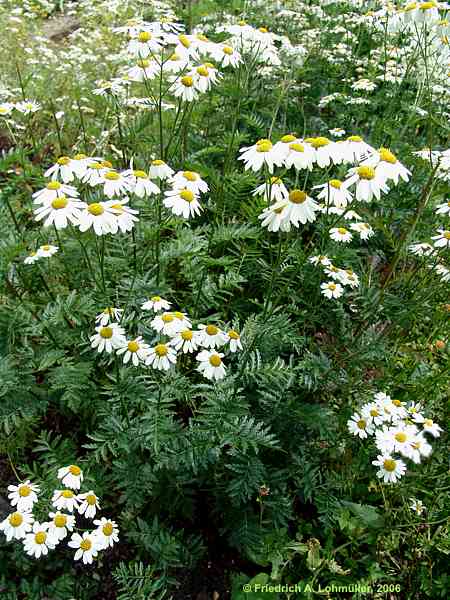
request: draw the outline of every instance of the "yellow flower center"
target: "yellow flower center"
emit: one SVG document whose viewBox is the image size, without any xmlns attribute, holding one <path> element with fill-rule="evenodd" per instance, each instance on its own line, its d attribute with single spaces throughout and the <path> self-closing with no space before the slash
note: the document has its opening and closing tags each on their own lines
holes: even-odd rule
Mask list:
<svg viewBox="0 0 450 600">
<path fill-rule="evenodd" d="M 176 311 L 173 313 L 175 317 L 176 318 L 180 320 L 183 320 L 185 316 L 182 312 Z"/>
<path fill-rule="evenodd" d="M 35 543 L 41 545 L 45 543 L 47 536 L 47 534 L 46 533 L 41 531 L 41 532 L 36 533 L 34 539 L 35 539 Z"/>
<path fill-rule="evenodd" d="M 228 46 L 224 46 L 223 49 L 223 53 L 227 55 L 232 55 L 234 51 L 232 47 Z"/>
<path fill-rule="evenodd" d="M 129 351 L 133 353 L 137 352 L 138 351 L 140 347 L 138 342 L 134 341 L 130 341 L 127 346 Z"/>
<path fill-rule="evenodd" d="M 385 148 L 380 148 L 379 151 L 379 155 L 381 160 L 389 163 L 394 164 L 398 161 L 395 155 L 387 149 Z"/>
<path fill-rule="evenodd" d="M 203 34 L 200 33 L 196 35 L 196 36 L 199 41 L 207 42 L 209 41 L 207 37 Z"/>
<path fill-rule="evenodd" d="M 101 164 L 97 162 L 94 162 L 89 164 L 89 168 L 93 170 L 101 170 L 103 168 Z"/>
<path fill-rule="evenodd" d="M 282 137 L 281 140 L 284 143 L 290 143 L 295 141 L 296 139 L 296 137 L 295 136 L 291 134 L 287 134 Z"/>
<path fill-rule="evenodd" d="M 336 179 L 333 179 L 329 181 L 329 185 L 334 188 L 336 189 L 340 189 L 342 185 L 342 183 L 341 181 Z"/>
<path fill-rule="evenodd" d="M 99 332 L 100 336 L 105 339 L 111 339 L 113 335 L 113 329 L 110 327 L 102 327 Z"/>
<path fill-rule="evenodd" d="M 133 173 L 136 178 L 147 179 L 148 179 L 148 174 L 141 170 L 134 170 Z"/>
<path fill-rule="evenodd" d="M 444 231 L 443 236 L 445 239 L 450 240 L 450 231 L 446 231 L 448 230 Z"/>
<path fill-rule="evenodd" d="M 90 550 L 92 546 L 92 542 L 88 539 L 83 539 L 81 543 L 80 544 L 80 548 L 84 551 L 88 551 Z"/>
<path fill-rule="evenodd" d="M 219 331 L 219 329 L 214 325 L 208 325 L 205 329 L 206 333 L 211 336 L 216 335 Z"/>
<path fill-rule="evenodd" d="M 9 520 L 9 524 L 13 527 L 19 527 L 22 523 L 23 522 L 23 518 L 21 514 L 17 512 L 10 514 Z"/>
<path fill-rule="evenodd" d="M 397 441 L 400 443 L 404 443 L 407 439 L 407 435 L 403 432 L 398 432 L 395 436 L 396 441 Z"/>
<path fill-rule="evenodd" d="M 57 159 L 57 163 L 60 165 L 68 165 L 70 162 L 70 158 L 66 156 L 63 156 Z"/>
<path fill-rule="evenodd" d="M 64 196 L 62 196 L 52 201 L 51 205 L 53 209 L 57 210 L 65 208 L 68 204 L 68 199 Z"/>
<path fill-rule="evenodd" d="M 282 183 L 282 179 L 278 177 L 271 177 L 270 182 L 270 184 L 275 185 L 281 184 Z"/>
<path fill-rule="evenodd" d="M 104 160 L 100 163 L 102 167 L 106 168 L 111 169 L 113 165 L 112 164 L 111 162 L 107 160 Z"/>
<path fill-rule="evenodd" d="M 258 142 L 256 146 L 256 148 L 257 152 L 261 153 L 265 153 L 269 152 L 272 148 L 272 143 L 268 140 L 263 140 L 259 142 Z"/>
<path fill-rule="evenodd" d="M 112 535 L 113 531 L 113 526 L 111 523 L 107 523 L 102 527 L 102 531 L 105 536 L 109 536 Z"/>
<path fill-rule="evenodd" d="M 264 27 L 260 27 L 259 30 L 262 33 L 268 33 L 268 29 Z"/>
<path fill-rule="evenodd" d="M 31 488 L 27 485 L 21 485 L 18 490 L 19 496 L 23 497 L 27 497 L 29 496 L 31 492 Z"/>
<path fill-rule="evenodd" d="M 370 180 L 374 179 L 375 175 L 375 171 L 372 167 L 366 166 L 361 166 L 357 168 L 357 175 L 358 173 L 360 179 L 369 180 Z"/>
<path fill-rule="evenodd" d="M 75 160 L 82 160 L 88 157 L 84 154 L 80 153 L 78 154 L 77 154 L 72 158 Z"/>
<path fill-rule="evenodd" d="M 315 137 L 317 138 L 312 138 L 311 142 L 311 146 L 317 149 L 318 148 L 326 146 L 330 144 L 330 140 L 324 137 Z"/>
<path fill-rule="evenodd" d="M 366 427 L 366 421 L 364 419 L 360 419 L 357 423 L 358 428 L 364 430 Z"/>
<path fill-rule="evenodd" d="M 191 202 L 195 199 L 195 195 L 194 194 L 191 190 L 185 189 L 183 189 L 180 193 L 180 197 L 184 200 L 190 203 Z"/>
<path fill-rule="evenodd" d="M 192 340 L 193 336 L 193 332 L 190 330 L 184 330 L 181 332 L 181 336 L 183 340 L 188 341 Z"/>
<path fill-rule="evenodd" d="M 187 180 L 191 182 L 197 181 L 197 180 L 199 177 L 197 173 L 190 171 L 184 171 L 183 173 L 183 177 Z"/>
<path fill-rule="evenodd" d="M 228 335 L 231 339 L 238 340 L 239 338 L 239 334 L 234 330 L 230 330 L 228 333 Z"/>
<path fill-rule="evenodd" d="M 61 496 L 67 499 L 69 498 L 73 498 L 74 496 L 74 492 L 70 490 L 64 490 L 61 492 Z"/>
<path fill-rule="evenodd" d="M 81 474 L 81 470 L 78 466 L 74 465 L 70 465 L 69 470 L 70 473 L 75 476 L 79 476 Z"/>
<path fill-rule="evenodd" d="M 383 465 L 385 470 L 389 472 L 393 472 L 395 470 L 396 466 L 396 461 L 392 459 L 385 459 Z"/>
<path fill-rule="evenodd" d="M 159 296 L 152 296 L 150 300 L 154 302 L 158 302 L 161 301 L 161 297 Z"/>
<path fill-rule="evenodd" d="M 111 205 L 111 208 L 117 211 L 121 214 L 125 212 L 123 206 L 119 203 Z"/>
<path fill-rule="evenodd" d="M 402 406 L 402 402 L 400 400 L 396 399 L 395 399 L 393 400 L 392 401 L 392 402 L 395 406 L 400 407 Z"/>
<path fill-rule="evenodd" d="M 356 135 L 354 136 L 350 136 L 346 139 L 349 141 L 354 142 L 362 142 L 363 140 L 360 136 L 356 136 Z"/>
<path fill-rule="evenodd" d="M 380 415 L 379 411 L 376 409 L 372 409 L 370 410 L 370 414 L 372 417 L 376 417 Z"/>
<path fill-rule="evenodd" d="M 210 356 L 209 360 L 210 364 L 214 367 L 218 367 L 220 366 L 222 362 L 221 357 L 216 354 L 214 354 Z"/>
<path fill-rule="evenodd" d="M 418 9 L 423 11 L 431 9 L 435 7 L 436 7 L 436 3 L 432 1 L 428 1 L 430 2 L 425 2 L 421 4 L 419 4 Z"/>
<path fill-rule="evenodd" d="M 343 228 L 338 228 L 337 230 L 339 234 L 344 235 L 347 233 L 347 229 Z"/>
<path fill-rule="evenodd" d="M 206 67 L 209 69 L 214 69 L 216 68 L 214 64 L 209 62 L 205 62 L 204 65 Z"/>
<path fill-rule="evenodd" d="M 200 76 L 205 77 L 206 77 L 209 75 L 209 71 L 207 67 L 204 65 L 201 66 L 197 68 L 197 72 Z"/>
<path fill-rule="evenodd" d="M 150 60 L 146 59 L 139 59 L 136 64 L 137 64 L 138 67 L 142 69 L 147 69 L 150 65 Z"/>
<path fill-rule="evenodd" d="M 336 289 L 336 285 L 336 284 L 332 283 L 328 284 L 328 290 L 334 291 Z M 359 427 L 359 424 L 358 425 Z"/>
<path fill-rule="evenodd" d="M 154 159 L 156 160 L 153 160 L 151 164 L 155 166 L 160 166 L 165 164 L 163 160 L 158 159 Z"/>
<path fill-rule="evenodd" d="M 181 78 L 181 82 L 183 86 L 188 87 L 192 87 L 193 85 L 193 78 L 190 76 L 184 76 Z"/>
<path fill-rule="evenodd" d="M 164 323 L 169 323 L 173 321 L 174 319 L 174 317 L 172 313 L 164 313 L 161 318 Z"/>
<path fill-rule="evenodd" d="M 302 144 L 298 143 L 291 143 L 289 147 L 290 149 L 296 152 L 304 152 L 304 147 Z"/>
<path fill-rule="evenodd" d="M 67 522 L 67 516 L 59 514 L 54 517 L 54 524 L 55 526 L 60 528 L 65 526 Z"/>
<path fill-rule="evenodd" d="M 86 500 L 87 504 L 88 504 L 91 506 L 95 505 L 97 500 L 96 496 L 92 494 L 88 494 L 90 495 L 87 495 Z"/>
<path fill-rule="evenodd" d="M 139 33 L 137 37 L 138 41 L 144 43 L 149 41 L 152 37 L 151 33 L 147 31 L 143 31 Z"/>
<path fill-rule="evenodd" d="M 44 251 L 48 251 L 50 250 L 50 246 L 48 245 L 44 245 L 41 247 Z"/>
<path fill-rule="evenodd" d="M 94 216 L 99 216 L 103 214 L 105 210 L 103 206 L 99 203 L 93 203 L 88 206 L 88 212 Z"/>
<path fill-rule="evenodd" d="M 186 48 L 189 48 L 191 44 L 191 43 L 187 36 L 183 34 L 178 36 L 178 39 L 182 45 Z"/>
<path fill-rule="evenodd" d="M 48 183 L 46 187 L 49 190 L 57 190 L 61 188 L 61 184 L 59 182 L 55 181 L 52 181 Z"/>
<path fill-rule="evenodd" d="M 110 171 L 107 171 L 104 175 L 105 179 L 113 181 L 120 179 L 120 174 L 113 170 Z"/>
<path fill-rule="evenodd" d="M 425 419 L 424 422 L 425 425 L 429 427 L 431 427 L 433 425 L 433 421 L 430 419 Z"/>
<path fill-rule="evenodd" d="M 292 190 L 289 194 L 289 199 L 292 203 L 299 204 L 305 202 L 307 198 L 307 194 L 303 191 L 296 189 Z"/>
<path fill-rule="evenodd" d="M 163 357 L 167 355 L 168 354 L 168 350 L 166 345 L 162 344 L 159 344 L 155 346 L 155 352 L 159 357 Z"/>
</svg>

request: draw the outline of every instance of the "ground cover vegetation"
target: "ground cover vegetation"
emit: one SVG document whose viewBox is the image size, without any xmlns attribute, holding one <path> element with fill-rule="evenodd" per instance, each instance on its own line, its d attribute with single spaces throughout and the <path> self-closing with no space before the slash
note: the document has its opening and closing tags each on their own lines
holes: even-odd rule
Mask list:
<svg viewBox="0 0 450 600">
<path fill-rule="evenodd" d="M 450 6 L 443 2 L 206 0 L 180 2 L 0 0 L 0 21 L 3 55 L 0 72 L 0 597 L 9 600 L 234 598 L 348 598 L 433 599 L 449 597 L 448 450 L 445 427 L 448 420 L 450 191 L 449 107 L 450 91 Z M 262 593 L 262 584 L 301 587 Z"/>
</svg>

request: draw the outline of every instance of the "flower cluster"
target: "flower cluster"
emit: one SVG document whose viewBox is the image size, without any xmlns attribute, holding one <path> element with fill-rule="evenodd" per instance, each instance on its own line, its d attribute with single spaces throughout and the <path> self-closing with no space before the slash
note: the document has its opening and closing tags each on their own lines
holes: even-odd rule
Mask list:
<svg viewBox="0 0 450 600">
<path fill-rule="evenodd" d="M 41 110 L 41 105 L 37 102 L 33 100 L 25 100 L 17 102 L 8 102 L 10 101 L 0 103 L 0 117 L 6 117 L 11 115 L 14 110 L 22 114 L 27 115 Z"/>
<path fill-rule="evenodd" d="M 98 498 L 92 490 L 83 493 L 79 492 L 84 477 L 81 468 L 75 464 L 58 469 L 57 476 L 64 488 L 54 490 L 51 501 L 52 510 L 48 514 L 48 520 L 38 521 L 32 511 L 39 500 L 39 487 L 28 480 L 23 483 L 8 486 L 10 504 L 15 509 L 0 525 L 0 529 L 5 535 L 7 541 L 17 540 L 22 542 L 25 552 L 36 559 L 46 555 L 70 535 L 69 547 L 75 549 L 74 560 L 82 559 L 84 564 L 92 563 L 99 552 L 113 546 L 119 539 L 119 530 L 115 521 L 106 518 L 94 519 L 100 507 Z M 76 532 L 76 513 L 87 519 L 93 519 L 94 529 L 80 534 Z"/>
<path fill-rule="evenodd" d="M 417 464 L 432 453 L 432 448 L 427 438 L 426 433 L 437 438 L 442 430 L 439 425 L 423 415 L 421 406 L 416 403 L 407 403 L 394 399 L 382 392 L 377 392 L 372 401 L 363 405 L 360 411 L 353 414 L 347 424 L 349 432 L 361 439 L 373 438 L 378 454 L 376 459 L 371 462 L 378 467 L 377 476 L 386 483 L 396 483 L 406 472 L 407 465 L 403 459 L 408 459 Z"/>
<path fill-rule="evenodd" d="M 141 305 L 142 310 L 155 313 L 149 325 L 155 332 L 157 343 L 152 346 L 144 341 L 141 336 L 128 340 L 124 328 L 120 325 L 123 311 L 113 307 L 108 307 L 96 317 L 96 332 L 90 339 L 92 348 L 96 348 L 99 353 L 105 352 L 110 355 L 113 351 L 123 358 L 124 365 L 130 363 L 134 366 L 150 366 L 154 369 L 167 371 L 176 364 L 178 354 L 192 354 L 196 352 L 197 369 L 205 378 L 218 381 L 226 376 L 226 367 L 223 361 L 224 353 L 219 350 L 227 345 L 231 354 L 243 349 L 239 333 L 232 329 L 225 331 L 213 324 L 199 324 L 197 329 L 193 329 L 191 320 L 186 313 L 171 310 L 171 303 L 159 296 L 153 296 Z"/>
</svg>

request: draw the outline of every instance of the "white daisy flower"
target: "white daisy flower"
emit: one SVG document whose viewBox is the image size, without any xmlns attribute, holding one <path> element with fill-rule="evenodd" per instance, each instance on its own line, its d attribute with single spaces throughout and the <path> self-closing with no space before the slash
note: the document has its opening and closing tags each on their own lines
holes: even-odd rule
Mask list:
<svg viewBox="0 0 450 600">
<path fill-rule="evenodd" d="M 136 215 L 140 212 L 127 206 L 128 199 L 124 199 L 121 201 L 112 201 L 109 205 L 110 210 L 114 212 L 115 218 L 115 224 L 111 226 L 111 233 L 114 234 L 119 230 L 123 233 L 129 232 L 139 220 Z"/>
<path fill-rule="evenodd" d="M 130 190 L 137 196 L 141 198 L 147 196 L 147 197 L 156 194 L 160 194 L 160 188 L 150 180 L 149 174 L 142 170 L 128 170 L 123 173 L 124 177 L 127 177 L 130 183 Z"/>
<path fill-rule="evenodd" d="M 227 343 L 228 339 L 227 334 L 216 326 L 211 324 L 209 325 L 200 324 L 198 327 L 200 336 L 199 337 L 199 344 L 205 348 L 212 348 L 210 349 L 218 348 L 222 346 Z"/>
<path fill-rule="evenodd" d="M 283 157 L 284 161 L 290 152 L 290 144 L 301 142 L 295 135 L 291 134 L 287 134 L 282 136 L 280 140 L 276 142 L 274 146 L 274 150 L 278 152 Z"/>
<path fill-rule="evenodd" d="M 59 541 L 63 540 L 68 534 L 68 532 L 72 532 L 75 526 L 75 517 L 72 515 L 67 515 L 62 513 L 59 511 L 57 512 L 50 512 L 49 516 L 51 520 L 49 523 L 49 533 L 55 538 Z"/>
<path fill-rule="evenodd" d="M 450 215 L 450 200 L 437 206 L 435 211 L 436 213 L 437 214 Z"/>
<path fill-rule="evenodd" d="M 59 468 L 57 473 L 57 477 L 65 487 L 76 490 L 80 489 L 84 476 L 82 470 L 76 465 L 70 465 L 66 467 Z"/>
<path fill-rule="evenodd" d="M 4 103 L 0 103 L 0 117 L 5 117 L 9 115 L 13 111 L 14 107 L 15 107 L 13 103 L 7 102 L 2 102 Z"/>
<path fill-rule="evenodd" d="M 352 288 L 357 288 L 359 285 L 359 277 L 350 269 L 339 269 L 338 280 L 342 285 L 351 287 Z"/>
<path fill-rule="evenodd" d="M 436 273 L 440 276 L 442 282 L 449 282 L 450 280 L 450 269 L 446 268 L 443 264 L 439 264 L 435 266 L 435 269 Z"/>
<path fill-rule="evenodd" d="M 349 170 L 349 178 L 345 180 L 344 184 L 347 188 L 353 185 L 356 185 L 355 197 L 357 201 L 370 202 L 373 198 L 380 199 L 381 193 L 388 193 L 389 189 L 385 184 L 386 179 L 376 172 L 374 168 L 366 165 L 367 166 L 360 166 Z"/>
<path fill-rule="evenodd" d="M 282 231 L 286 232 L 291 230 L 291 223 L 289 217 L 288 205 L 287 201 L 282 205 L 279 201 L 276 207 L 273 205 L 263 210 L 263 211 L 258 217 L 261 221 L 261 227 L 267 227 L 268 231 L 275 232 Z"/>
<path fill-rule="evenodd" d="M 100 175 L 104 188 L 103 190 L 105 195 L 109 198 L 113 198 L 115 196 L 120 196 L 126 194 L 131 189 L 130 180 L 125 175 L 113 169 L 105 169 Z"/>
<path fill-rule="evenodd" d="M 313 148 L 305 142 L 296 141 L 289 144 L 287 155 L 284 156 L 284 164 L 288 169 L 293 167 L 297 170 L 306 169 L 312 171 L 316 156 Z"/>
<path fill-rule="evenodd" d="M 173 77 L 173 86 L 170 91 L 176 97 L 178 97 L 187 102 L 191 102 L 198 97 L 198 92 L 194 86 L 194 78 L 188 75 L 180 77 Z"/>
<path fill-rule="evenodd" d="M 69 547 L 76 549 L 74 560 L 82 559 L 84 564 L 92 564 L 94 558 L 98 555 L 99 547 L 99 543 L 96 536 L 92 533 L 84 532 L 82 537 L 77 533 L 72 533 L 71 540 L 68 544 Z"/>
<path fill-rule="evenodd" d="M 59 157 L 54 165 L 45 171 L 44 176 L 46 177 L 50 177 L 54 180 L 60 179 L 66 184 L 71 182 L 74 180 L 76 173 L 77 169 L 76 167 L 77 163 L 75 160 L 75 167 L 74 162 L 70 157 L 66 156 Z"/>
<path fill-rule="evenodd" d="M 84 174 L 81 178 L 81 181 L 88 184 L 92 187 L 103 184 L 104 182 L 102 176 L 104 172 L 112 169 L 112 164 L 108 161 L 98 161 L 94 159 L 90 159 L 85 165 Z"/>
<path fill-rule="evenodd" d="M 330 282 L 322 283 L 320 287 L 321 287 L 321 294 L 325 296 L 326 298 L 331 299 L 336 299 L 342 296 L 344 289 L 339 283 L 335 283 L 331 281 Z"/>
<path fill-rule="evenodd" d="M 156 159 L 151 162 L 149 173 L 150 177 L 162 180 L 170 179 L 174 173 L 173 169 L 169 166 L 163 161 L 159 159 Z"/>
<path fill-rule="evenodd" d="M 163 71 L 165 72 L 179 74 L 186 71 L 189 66 L 189 60 L 184 54 L 184 56 L 175 52 L 163 63 Z"/>
<path fill-rule="evenodd" d="M 35 112 L 41 109 L 41 105 L 38 102 L 30 100 L 25 100 L 15 104 L 15 109 L 22 113 L 23 114 L 30 114 Z"/>
<path fill-rule="evenodd" d="M 435 251 L 432 245 L 427 243 L 414 243 L 409 246 L 409 249 L 412 254 L 419 256 L 428 256 L 434 253 Z"/>
<path fill-rule="evenodd" d="M 367 157 L 367 156 L 375 151 L 373 147 L 368 144 L 359 136 L 350 136 L 343 142 L 338 144 L 339 152 L 342 153 L 343 162 L 352 163 L 358 162 Z"/>
<path fill-rule="evenodd" d="M 111 323 L 105 327 L 103 326 L 99 326 L 95 328 L 96 334 L 90 337 L 91 345 L 92 348 L 96 348 L 99 353 L 105 351 L 109 354 L 114 350 L 116 350 L 124 345 L 125 341 L 125 330 L 117 323 Z"/>
<path fill-rule="evenodd" d="M 363 406 L 361 410 L 361 414 L 363 418 L 372 422 L 376 426 L 382 425 L 385 421 L 385 415 L 374 401 Z"/>
<path fill-rule="evenodd" d="M 346 208 L 348 204 L 352 202 L 353 198 L 351 193 L 343 184 L 343 182 L 337 179 L 333 179 L 326 183 L 312 187 L 315 189 L 319 189 L 321 190 L 317 197 L 320 200 L 324 201 L 328 207 L 331 204 L 339 208 Z"/>
<path fill-rule="evenodd" d="M 157 37 L 151 32 L 147 30 L 142 30 L 134 37 L 132 37 L 127 46 L 127 50 L 130 56 L 137 58 L 145 58 L 152 54 L 157 54 L 161 49 L 161 44 Z"/>
<path fill-rule="evenodd" d="M 28 256 L 23 260 L 24 264 L 33 264 L 42 257 L 35 251 L 31 251 Z"/>
<path fill-rule="evenodd" d="M 231 66 L 236 68 L 242 60 L 241 54 L 231 46 L 226 44 L 222 46 L 218 45 L 218 50 L 213 53 L 214 59 L 218 62 L 220 62 L 223 67 Z"/>
<path fill-rule="evenodd" d="M 30 480 L 26 480 L 25 482 L 18 485 L 9 485 L 7 489 L 10 493 L 8 495 L 11 505 L 16 507 L 18 512 L 28 512 L 32 510 L 33 506 L 38 500 L 39 487 L 35 484 L 31 484 Z"/>
<path fill-rule="evenodd" d="M 37 255 L 41 258 L 48 258 L 52 256 L 58 252 L 59 248 L 56 246 L 50 244 L 46 244 L 44 245 L 43 245 L 38 248 Z"/>
<path fill-rule="evenodd" d="M 30 556 L 37 558 L 47 555 L 49 550 L 53 550 L 59 541 L 49 530 L 49 523 L 41 523 L 35 521 L 32 528 L 32 532 L 25 535 L 23 542 L 25 552 Z"/>
<path fill-rule="evenodd" d="M 372 461 L 372 464 L 379 467 L 377 474 L 378 478 L 383 479 L 384 483 L 390 482 L 395 483 L 403 476 L 406 471 L 406 465 L 401 459 L 395 459 L 390 455 L 378 455 L 376 460 Z"/>
<path fill-rule="evenodd" d="M 427 441 L 423 433 L 421 431 L 416 437 L 411 446 L 411 452 L 410 457 L 412 461 L 416 464 L 420 464 L 422 457 L 428 458 L 432 452 L 432 447 Z"/>
<path fill-rule="evenodd" d="M 325 137 L 312 137 L 304 140 L 312 150 L 315 163 L 321 168 L 328 167 L 332 162 L 338 164 L 343 161 L 341 157 L 337 158 L 336 153 L 336 143 Z"/>
<path fill-rule="evenodd" d="M 50 181 L 46 186 L 46 187 L 32 194 L 33 202 L 36 204 L 48 204 L 61 197 L 75 198 L 79 195 L 76 189 L 72 186 L 55 181 Z"/>
<path fill-rule="evenodd" d="M 350 229 L 355 232 L 359 233 L 361 241 L 362 240 L 367 240 L 374 235 L 374 231 L 372 227 L 367 223 L 361 222 L 357 222 L 359 223 L 354 223 L 350 224 Z"/>
<path fill-rule="evenodd" d="M 172 365 L 176 363 L 176 351 L 168 344 L 159 343 L 154 347 L 149 349 L 146 361 L 146 365 L 151 366 L 155 369 L 168 371 Z"/>
<path fill-rule="evenodd" d="M 341 227 L 334 227 L 329 230 L 330 238 L 335 241 L 338 242 L 349 243 L 352 239 L 352 235 L 350 231 L 345 228 Z"/>
<path fill-rule="evenodd" d="M 198 347 L 199 343 L 199 332 L 186 328 L 180 331 L 170 340 L 169 345 L 173 346 L 177 352 L 181 350 L 184 353 L 192 353 L 196 351 Z"/>
<path fill-rule="evenodd" d="M 28 532 L 31 531 L 34 518 L 30 512 L 16 511 L 8 516 L 5 520 L 0 523 L 0 531 L 3 531 L 6 537 L 6 541 L 8 542 L 14 539 L 18 540 L 23 539 Z"/>
<path fill-rule="evenodd" d="M 282 180 L 278 177 L 272 177 L 265 183 L 257 187 L 253 192 L 253 196 L 259 196 L 263 195 L 265 200 L 268 202 L 272 201 L 276 202 L 284 200 L 287 200 L 289 193 L 287 189 Z"/>
<path fill-rule="evenodd" d="M 163 200 L 164 206 L 171 209 L 172 213 L 178 216 L 182 216 L 186 219 L 196 216 L 201 212 L 202 208 L 198 200 L 198 196 L 192 191 L 186 188 L 185 188 L 180 190 L 180 189 L 169 190 L 165 192 L 165 196 Z"/>
<path fill-rule="evenodd" d="M 232 329 L 227 332 L 227 334 L 230 350 L 230 352 L 234 353 L 240 350 L 244 350 L 242 345 L 241 340 L 239 333 Z"/>
<path fill-rule="evenodd" d="M 202 64 L 194 68 L 188 73 L 193 79 L 195 88 L 199 90 L 202 94 L 210 90 L 213 84 L 217 82 L 219 75 L 217 69 L 209 67 L 210 63 L 206 64 Z"/>
<path fill-rule="evenodd" d="M 113 307 L 107 307 L 100 313 L 95 317 L 95 321 L 97 325 L 106 326 L 112 321 L 116 321 L 118 322 L 122 319 L 123 310 Z"/>
<path fill-rule="evenodd" d="M 425 511 L 425 507 L 422 501 L 414 498 L 410 498 L 410 503 L 409 508 L 419 516 L 421 516 Z"/>
<path fill-rule="evenodd" d="M 149 349 L 149 345 L 143 342 L 143 338 L 140 336 L 135 339 L 130 341 L 125 341 L 124 345 L 117 350 L 118 355 L 123 355 L 123 363 L 126 364 L 131 361 L 134 366 L 137 366 L 141 363 L 145 363 L 148 356 Z"/>
<path fill-rule="evenodd" d="M 99 236 L 110 233 L 115 229 L 117 232 L 116 211 L 112 208 L 113 200 L 108 202 L 95 202 L 88 205 L 86 207 L 80 214 L 79 219 L 79 228 L 81 232 L 85 232 L 92 227 L 95 233 Z"/>
<path fill-rule="evenodd" d="M 100 161 L 103 160 L 99 157 L 89 157 L 82 153 L 78 153 L 71 158 L 70 167 L 73 173 L 78 179 L 82 179 L 86 172 L 88 164 L 94 161 Z"/>
<path fill-rule="evenodd" d="M 339 138 L 343 137 L 346 133 L 346 132 L 344 129 L 340 128 L 334 128 L 329 130 L 329 133 L 335 137 Z"/>
<path fill-rule="evenodd" d="M 162 310 L 169 310 L 171 306 L 170 302 L 164 299 L 159 296 L 155 295 L 141 305 L 141 310 L 152 310 L 155 312 Z"/>
<path fill-rule="evenodd" d="M 376 178 L 385 181 L 392 180 L 396 186 L 400 178 L 406 182 L 410 179 L 411 172 L 398 161 L 397 157 L 389 150 L 385 148 L 380 148 L 378 152 L 376 152 L 365 161 L 364 161 L 363 166 L 368 166 L 372 168 L 375 168 Z"/>
<path fill-rule="evenodd" d="M 393 438 L 394 451 L 400 453 L 406 457 L 411 457 L 412 451 L 412 445 L 416 439 L 418 431 L 416 425 L 405 425 L 402 421 L 400 424 L 390 428 L 390 432 Z"/>
<path fill-rule="evenodd" d="M 332 266 L 332 264 L 331 260 L 327 257 L 323 255 L 316 255 L 308 258 L 308 262 L 309 262 L 315 266 L 319 265 L 325 267 Z"/>
<path fill-rule="evenodd" d="M 191 191 L 195 194 L 206 193 L 209 191 L 209 187 L 206 181 L 203 180 L 197 172 L 191 171 L 180 171 L 171 177 L 171 183 L 174 190 L 180 190 L 187 189 Z"/>
<path fill-rule="evenodd" d="M 267 139 L 262 139 L 252 146 L 244 147 L 239 150 L 241 154 L 238 159 L 244 161 L 245 171 L 250 169 L 256 172 L 262 168 L 264 164 L 266 164 L 270 173 L 273 173 L 274 166 L 281 166 L 283 163 L 283 157 L 279 151 L 275 149 L 271 141 Z"/>
<path fill-rule="evenodd" d="M 435 437 L 435 438 L 439 437 L 441 432 L 443 431 L 441 427 L 431 419 L 424 419 L 423 424 L 422 422 L 423 430 L 423 431 L 429 433 Z"/>
<path fill-rule="evenodd" d="M 79 514 L 83 515 L 89 519 L 94 518 L 96 513 L 97 509 L 100 510 L 100 506 L 98 500 L 98 498 L 92 490 L 90 491 L 79 495 L 78 499 L 81 503 L 78 507 Z"/>
<path fill-rule="evenodd" d="M 438 229 L 438 235 L 432 237 L 431 239 L 435 240 L 434 245 L 436 248 L 450 247 L 450 230 L 448 230 Z"/>
<path fill-rule="evenodd" d="M 162 315 L 158 315 L 152 320 L 150 326 L 158 332 L 168 336 L 172 337 L 178 333 L 182 327 L 180 327 L 180 320 L 176 318 L 172 312 L 164 312 Z"/>
<path fill-rule="evenodd" d="M 72 198 L 64 196 L 61 196 L 48 203 L 46 203 L 34 210 L 35 220 L 38 222 L 44 220 L 43 227 L 50 227 L 53 223 L 58 230 L 66 228 L 70 221 L 74 226 L 78 223 L 82 210 L 86 208 L 86 203 L 81 201 L 76 198 Z"/>
<path fill-rule="evenodd" d="M 305 192 L 298 189 L 294 189 L 289 192 L 289 194 L 286 206 L 286 218 L 289 219 L 290 223 L 296 227 L 299 227 L 299 223 L 304 224 L 308 222 L 313 222 L 317 219 L 316 214 L 318 210 L 318 204 Z M 273 205 L 272 209 L 276 210 L 278 208 L 284 207 L 286 201 L 284 200 Z"/>
<path fill-rule="evenodd" d="M 71 512 L 78 508 L 79 502 L 78 496 L 70 489 L 65 489 L 63 490 L 55 490 L 52 497 L 52 505 L 59 511 L 65 510 Z"/>
<path fill-rule="evenodd" d="M 355 412 L 347 423 L 347 425 L 349 432 L 358 437 L 365 440 L 368 436 L 373 434 L 374 430 L 372 419 L 368 417 L 364 417 Z"/>
<path fill-rule="evenodd" d="M 213 351 L 203 350 L 198 354 L 196 358 L 199 363 L 197 369 L 202 375 L 208 379 L 217 381 L 223 379 L 226 374 L 226 370 L 222 360 L 223 354 Z"/>
<path fill-rule="evenodd" d="M 136 64 L 128 69 L 127 73 L 127 77 L 129 81 L 140 83 L 152 80 L 160 73 L 160 65 L 154 60 L 150 60 L 146 58 L 136 60 Z"/>
<path fill-rule="evenodd" d="M 94 520 L 93 522 L 97 527 L 93 534 L 97 540 L 100 549 L 105 549 L 112 546 L 119 541 L 119 529 L 115 521 L 103 517 L 100 519 Z"/>
</svg>

